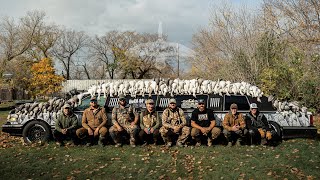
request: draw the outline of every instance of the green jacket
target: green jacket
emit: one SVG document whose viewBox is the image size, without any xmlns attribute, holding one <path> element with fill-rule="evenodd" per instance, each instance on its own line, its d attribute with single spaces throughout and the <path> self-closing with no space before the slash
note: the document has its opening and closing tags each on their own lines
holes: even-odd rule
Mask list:
<svg viewBox="0 0 320 180">
<path fill-rule="evenodd" d="M 76 128 L 78 125 L 78 121 L 76 116 L 73 112 L 70 116 L 63 115 L 65 114 L 63 113 L 56 119 L 55 124 L 55 129 L 60 132 L 63 130 L 61 129 L 69 129 Z"/>
</svg>

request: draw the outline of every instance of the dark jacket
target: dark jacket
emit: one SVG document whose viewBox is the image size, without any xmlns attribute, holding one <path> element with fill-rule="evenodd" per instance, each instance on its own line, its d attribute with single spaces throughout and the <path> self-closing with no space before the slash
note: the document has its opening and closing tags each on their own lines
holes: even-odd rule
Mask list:
<svg viewBox="0 0 320 180">
<path fill-rule="evenodd" d="M 265 131 L 270 131 L 269 123 L 268 123 L 267 119 L 263 114 L 258 111 L 257 112 L 256 116 L 252 115 L 251 111 L 250 114 L 249 112 L 245 119 L 246 123 L 247 130 L 248 129 L 257 129 L 261 128 L 267 130 Z"/>
<path fill-rule="evenodd" d="M 77 128 L 78 124 L 77 117 L 72 112 L 72 114 L 68 116 L 63 113 L 56 119 L 55 124 L 55 129 L 60 132 L 62 132 L 62 129 L 70 129 Z"/>
</svg>

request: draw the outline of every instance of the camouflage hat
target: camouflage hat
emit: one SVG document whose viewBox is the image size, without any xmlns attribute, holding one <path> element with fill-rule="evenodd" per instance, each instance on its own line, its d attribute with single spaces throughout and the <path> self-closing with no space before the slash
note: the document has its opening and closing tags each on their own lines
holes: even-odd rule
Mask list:
<svg viewBox="0 0 320 180">
<path fill-rule="evenodd" d="M 238 109 L 238 108 L 237 104 L 234 103 L 230 105 L 230 109 Z"/>
<path fill-rule="evenodd" d="M 173 103 L 176 104 L 176 99 L 172 98 L 169 100 L 169 104 Z"/>
<path fill-rule="evenodd" d="M 71 108 L 71 105 L 69 104 L 64 104 L 64 107 L 63 105 L 62 109 Z"/>
<path fill-rule="evenodd" d="M 124 100 L 125 100 L 125 96 L 121 94 L 119 96 L 119 101 Z"/>
<path fill-rule="evenodd" d="M 152 99 L 148 99 L 144 102 L 147 104 L 154 104 L 154 100 Z"/>
<path fill-rule="evenodd" d="M 92 102 L 97 102 L 97 101 L 96 97 L 93 97 L 89 100 Z"/>
</svg>

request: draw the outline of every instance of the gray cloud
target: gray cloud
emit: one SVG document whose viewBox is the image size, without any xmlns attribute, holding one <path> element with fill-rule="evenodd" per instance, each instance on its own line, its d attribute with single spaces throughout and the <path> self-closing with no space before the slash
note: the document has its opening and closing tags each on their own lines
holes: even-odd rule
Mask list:
<svg viewBox="0 0 320 180">
<path fill-rule="evenodd" d="M 199 28 L 207 25 L 209 16 L 210 6 L 219 2 L 218 1 L 202 0 L 201 1 L 195 0 L 125 0 L 50 0 L 14 0 L 10 1 L 4 0 L 0 0 L 0 16 L 8 16 L 16 18 L 24 16 L 27 11 L 38 10 L 46 12 L 48 21 L 56 24 L 65 26 L 72 29 L 85 31 L 91 35 L 96 34 L 101 35 L 110 30 L 135 30 L 139 32 L 157 32 L 159 20 L 163 22 L 163 33 L 168 35 L 169 40 L 187 44 L 191 41 L 192 36 Z M 260 1 L 248 0 L 250 1 L 240 0 L 231 0 L 230 2 L 236 5 L 244 3 L 250 6 L 256 7 Z"/>
</svg>

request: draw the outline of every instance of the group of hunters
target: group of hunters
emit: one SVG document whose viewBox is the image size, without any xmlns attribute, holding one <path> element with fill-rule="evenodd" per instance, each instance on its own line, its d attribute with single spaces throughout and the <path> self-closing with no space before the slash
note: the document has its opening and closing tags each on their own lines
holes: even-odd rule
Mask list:
<svg viewBox="0 0 320 180">
<path fill-rule="evenodd" d="M 196 146 L 201 146 L 202 142 L 206 141 L 208 146 L 213 146 L 212 142 L 220 136 L 222 130 L 216 124 L 213 110 L 207 109 L 204 99 L 198 100 L 198 107 L 192 112 L 191 119 L 191 127 L 187 126 L 187 122 L 183 110 L 177 106 L 176 100 L 173 98 L 169 100 L 169 105 L 163 112 L 160 118 L 155 110 L 155 104 L 153 99 L 146 99 L 146 108 L 139 114 L 132 106 L 128 106 L 124 95 L 119 95 L 119 106 L 113 108 L 112 113 L 112 125 L 109 129 L 109 133 L 117 148 L 122 146 L 125 140 L 129 138 L 130 145 L 134 148 L 139 141 L 144 146 L 148 144 L 158 144 L 161 137 L 167 147 L 171 147 L 175 141 L 176 146 L 183 147 L 190 135 Z M 87 146 L 92 146 L 98 139 L 98 145 L 104 146 L 108 133 L 107 124 L 107 117 L 105 109 L 97 104 L 97 99 L 94 97 L 90 99 L 90 107 L 84 110 L 82 117 L 82 128 L 77 127 L 78 121 L 69 104 L 65 104 L 62 108 L 62 113 L 57 119 L 55 125 L 54 137 L 60 146 L 64 146 L 64 142 L 67 138 L 71 138 L 74 144 L 79 144 L 81 140 L 87 139 Z M 223 127 L 223 134 L 228 143 L 227 146 L 240 145 L 244 141 L 254 144 L 260 143 L 264 145 L 270 141 L 272 137 L 271 129 L 265 116 L 259 112 L 256 102 L 250 105 L 250 112 L 245 116 L 241 113 L 239 113 L 237 104 L 231 104 L 230 110 L 225 116 L 222 123 Z"/>
</svg>

